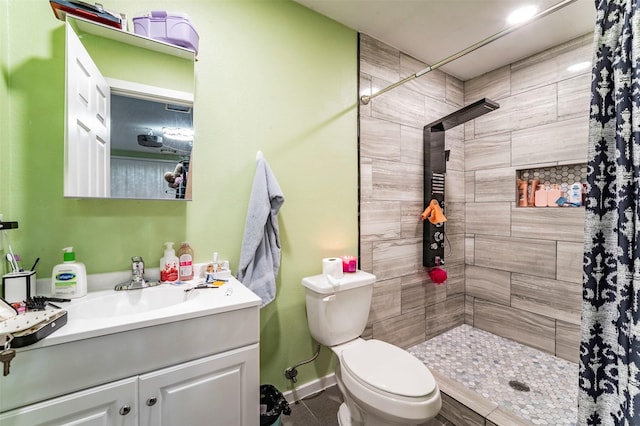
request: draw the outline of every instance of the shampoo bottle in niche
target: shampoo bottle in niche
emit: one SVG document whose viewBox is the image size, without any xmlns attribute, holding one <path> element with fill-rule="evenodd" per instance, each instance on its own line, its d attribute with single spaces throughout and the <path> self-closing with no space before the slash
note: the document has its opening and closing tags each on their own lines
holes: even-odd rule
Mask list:
<svg viewBox="0 0 640 426">
<path fill-rule="evenodd" d="M 183 281 L 192 280 L 194 276 L 193 261 L 193 251 L 187 242 L 183 242 L 181 246 L 178 251 L 179 265 L 179 280 Z"/>
<path fill-rule="evenodd" d="M 550 190 L 547 191 L 547 205 L 550 207 L 558 207 L 557 200 L 561 198 L 562 194 L 562 193 L 557 184 L 553 184 Z"/>
<path fill-rule="evenodd" d="M 72 247 L 63 248 L 64 253 L 63 258 L 64 263 L 54 266 L 52 274 L 52 287 L 51 292 L 53 296 L 65 298 L 77 298 L 85 296 L 87 292 L 87 281 L 85 265 L 83 263 L 75 261 L 75 254 Z"/>
<path fill-rule="evenodd" d="M 576 182 L 569 187 L 567 194 L 567 198 L 570 203 L 574 206 L 582 206 L 582 190 L 583 188 L 581 182 Z"/>
<path fill-rule="evenodd" d="M 173 246 L 173 242 L 166 242 L 165 245 L 164 257 L 160 260 L 160 282 L 174 282 L 178 280 L 179 276 L 179 260 L 174 251 Z"/>
<path fill-rule="evenodd" d="M 548 198 L 547 196 L 547 192 L 546 188 L 544 184 L 540 184 L 535 192 L 535 206 L 538 207 L 546 207 L 547 205 Z"/>
</svg>

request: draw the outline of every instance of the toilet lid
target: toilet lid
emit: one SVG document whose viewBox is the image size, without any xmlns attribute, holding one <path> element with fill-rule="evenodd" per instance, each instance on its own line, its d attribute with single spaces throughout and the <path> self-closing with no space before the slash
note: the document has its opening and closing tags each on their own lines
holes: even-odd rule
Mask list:
<svg viewBox="0 0 640 426">
<path fill-rule="evenodd" d="M 415 357 L 402 349 L 382 341 L 376 340 L 366 340 L 361 343 L 344 349 L 341 354 L 341 365 L 362 382 L 370 386 L 392 394 L 408 397 L 421 397 L 429 394 L 435 390 L 436 383 L 431 373 L 425 365 Z"/>
</svg>

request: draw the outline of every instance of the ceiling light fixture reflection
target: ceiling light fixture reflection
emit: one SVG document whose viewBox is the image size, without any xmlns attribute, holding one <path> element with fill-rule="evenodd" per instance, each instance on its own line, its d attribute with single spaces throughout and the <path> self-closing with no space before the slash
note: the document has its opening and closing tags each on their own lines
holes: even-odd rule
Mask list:
<svg viewBox="0 0 640 426">
<path fill-rule="evenodd" d="M 577 72 L 589 69 L 591 66 L 591 62 L 585 61 L 584 62 L 580 62 L 572 65 L 567 68 L 568 71 L 573 72 Z"/>
<path fill-rule="evenodd" d="M 194 134 L 193 130 L 189 128 L 185 128 L 173 127 L 175 128 L 167 127 L 163 127 L 163 136 L 166 138 L 179 141 L 192 141 Z"/>
<path fill-rule="evenodd" d="M 516 24 L 524 22 L 530 19 L 537 13 L 538 9 L 535 5 L 528 5 L 517 9 L 507 16 L 507 22 L 510 24 Z"/>
</svg>

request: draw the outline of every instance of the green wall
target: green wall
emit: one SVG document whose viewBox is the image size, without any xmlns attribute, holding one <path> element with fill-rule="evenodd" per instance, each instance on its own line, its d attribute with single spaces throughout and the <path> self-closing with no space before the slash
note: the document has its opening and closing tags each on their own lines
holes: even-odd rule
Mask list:
<svg viewBox="0 0 640 426">
<path fill-rule="evenodd" d="M 200 36 L 200 50 L 196 64 L 195 149 L 192 202 L 63 199 L 64 37 L 63 23 L 55 19 L 47 0 L 0 0 L 1 25 L 0 52 L 3 75 L 0 91 L 0 113 L 5 112 L 0 131 L 0 161 L 3 184 L 0 193 L 0 213 L 20 223 L 20 230 L 11 231 L 13 247 L 29 263 L 39 256 L 38 277 L 46 277 L 61 258 L 61 248 L 72 244 L 90 274 L 128 269 L 131 255 L 141 255 L 152 268 L 163 254 L 163 242 L 188 240 L 194 249 L 196 262 L 208 261 L 216 250 L 236 270 L 255 165 L 256 151 L 262 150 L 284 190 L 285 202 L 279 217 L 283 258 L 276 300 L 261 311 L 261 380 L 288 390 L 283 369 L 313 354 L 313 344 L 307 329 L 301 277 L 320 272 L 322 257 L 358 252 L 357 184 L 357 33 L 290 1 L 268 0 L 247 1 L 175 0 L 109 0 L 104 7 L 133 16 L 140 11 L 163 10 L 188 13 Z M 333 366 L 325 349 L 313 366 L 300 367 L 299 384 L 328 374 Z"/>
</svg>

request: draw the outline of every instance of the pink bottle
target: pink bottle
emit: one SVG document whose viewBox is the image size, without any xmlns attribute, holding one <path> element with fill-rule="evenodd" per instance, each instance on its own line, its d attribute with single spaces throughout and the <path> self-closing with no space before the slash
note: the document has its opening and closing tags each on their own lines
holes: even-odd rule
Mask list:
<svg viewBox="0 0 640 426">
<path fill-rule="evenodd" d="M 540 184 L 535 192 L 535 207 L 546 207 L 547 205 L 547 191 L 544 184 Z"/>
<path fill-rule="evenodd" d="M 558 204 L 556 202 L 562 195 L 562 193 L 557 184 L 553 184 L 551 189 L 547 192 L 547 205 L 550 207 L 558 207 Z"/>
</svg>

